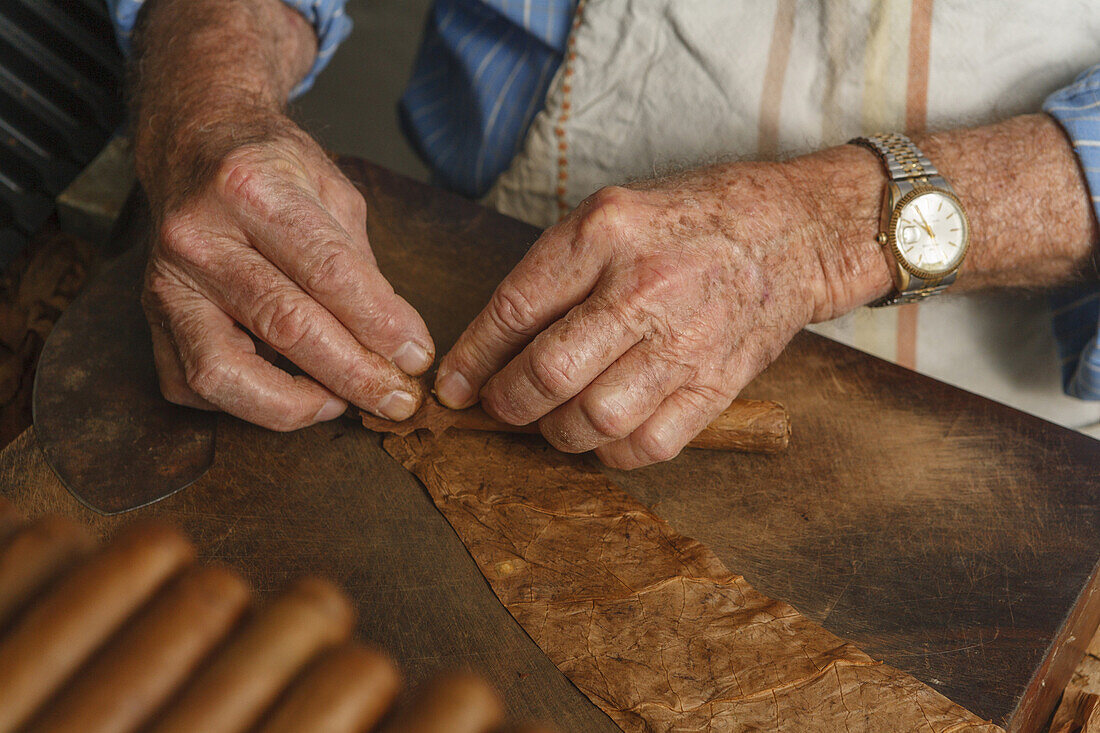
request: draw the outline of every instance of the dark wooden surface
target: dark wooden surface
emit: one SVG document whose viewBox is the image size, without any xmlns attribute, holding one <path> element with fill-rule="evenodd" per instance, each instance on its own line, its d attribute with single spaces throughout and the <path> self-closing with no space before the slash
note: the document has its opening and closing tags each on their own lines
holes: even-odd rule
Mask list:
<svg viewBox="0 0 1100 733">
<path fill-rule="evenodd" d="M 749 389 L 746 396 L 783 400 L 793 415 L 794 433 L 787 454 L 766 456 L 690 451 L 668 464 L 614 477 L 681 532 L 699 539 L 761 591 L 791 603 L 832 631 L 915 676 L 982 716 L 1017 729 L 1032 730 L 1044 719 L 1096 628 L 1100 611 L 1094 573 L 1100 553 L 1100 499 L 1096 495 L 1100 451 L 1095 441 L 805 333 Z M 597 731 L 611 726 L 547 661 L 501 607 L 419 483 L 381 452 L 377 439 L 348 420 L 282 436 L 222 418 L 214 469 L 192 487 L 137 513 L 162 515 L 180 523 L 203 544 L 205 554 L 243 567 L 262 591 L 282 585 L 288 576 L 319 571 L 345 586 L 359 606 L 361 635 L 389 649 L 417 680 L 436 667 L 469 664 L 489 674 L 517 714 L 557 720 L 565 731 Z M 370 211 L 369 231 L 382 270 L 425 317 L 442 353 L 537 234 L 533 229 L 358 161 L 344 161 L 347 172 L 362 183 Z M 26 433 L 0 456 L 0 486 L 30 514 L 60 510 L 107 529 L 127 517 L 94 517 L 64 491 L 43 462 L 33 434 Z"/>
</svg>

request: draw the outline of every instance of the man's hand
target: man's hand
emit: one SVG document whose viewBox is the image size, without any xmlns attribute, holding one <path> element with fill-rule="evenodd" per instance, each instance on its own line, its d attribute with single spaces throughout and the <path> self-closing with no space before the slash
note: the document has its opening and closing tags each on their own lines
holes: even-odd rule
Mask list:
<svg viewBox="0 0 1100 733">
<path fill-rule="evenodd" d="M 409 376 L 423 373 L 432 363 L 434 347 L 423 321 L 380 275 L 366 235 L 366 211 L 363 199 L 312 139 L 281 113 L 288 94 L 313 62 L 317 40 L 303 17 L 278 0 L 149 0 L 135 42 L 133 97 L 136 165 L 156 223 L 143 294 L 162 391 L 171 402 L 223 411 L 273 429 L 290 430 L 339 416 L 349 403 L 396 421 L 412 415 L 423 397 L 418 383 Z M 310 376 L 293 376 L 264 358 L 262 351 L 280 353 Z"/>
<path fill-rule="evenodd" d="M 538 421 L 541 432 L 555 447 L 572 452 L 592 450 L 609 466 L 630 468 L 672 458 L 765 367 L 804 324 L 836 317 L 890 291 L 889 263 L 875 242 L 885 177 L 875 156 L 859 147 L 843 146 L 786 162 L 723 165 L 633 187 L 601 190 L 541 237 L 442 361 L 435 387 L 443 404 L 462 408 L 480 399 L 491 416 L 516 425 Z M 1097 231 L 1080 174 L 1064 137 L 1046 116 L 1030 116 L 991 126 L 916 139 L 953 184 L 970 213 L 973 241 L 959 281 L 963 288 L 1058 283 L 1079 274 L 1089 261 Z"/>
<path fill-rule="evenodd" d="M 222 150 L 208 180 L 190 186 L 192 191 L 163 210 L 149 260 L 143 301 L 152 330 L 155 356 L 163 394 L 173 402 L 198 407 L 214 407 L 266 427 L 286 431 L 339 416 L 349 402 L 393 420 L 408 417 L 422 400 L 418 385 L 408 374 L 421 374 L 431 364 L 433 346 L 425 325 L 413 308 L 396 294 L 377 269 L 365 231 L 365 201 L 311 139 L 283 118 L 266 123 L 267 135 L 228 149 L 218 145 L 219 128 L 213 128 L 204 143 Z M 291 376 L 258 354 L 251 337 L 239 325 L 312 376 Z"/>
<path fill-rule="evenodd" d="M 445 405 L 465 406 L 480 397 L 487 412 L 514 425 L 538 420 L 542 434 L 555 446 L 568 452 L 593 451 L 608 465 L 630 468 L 672 458 L 734 399 L 745 384 L 770 363 L 799 329 L 829 308 L 828 276 L 821 255 L 837 243 L 833 216 L 824 217 L 795 167 L 776 164 L 745 164 L 698 171 L 636 187 L 604 189 L 581 204 L 565 221 L 547 231 L 496 291 L 490 302 L 442 362 L 436 388 Z M 885 262 L 879 262 L 879 288 L 889 284 Z"/>
</svg>

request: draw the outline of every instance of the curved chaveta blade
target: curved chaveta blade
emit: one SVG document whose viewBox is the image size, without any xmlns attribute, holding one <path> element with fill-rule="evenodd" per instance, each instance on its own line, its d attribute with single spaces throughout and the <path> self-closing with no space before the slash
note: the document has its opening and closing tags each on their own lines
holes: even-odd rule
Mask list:
<svg viewBox="0 0 1100 733">
<path fill-rule="evenodd" d="M 139 245 L 128 251 L 96 278 L 60 318 L 43 347 L 35 380 L 33 398 L 34 428 L 48 463 L 76 499 L 103 515 L 120 513 L 158 501 L 194 482 L 208 470 L 214 459 L 216 415 L 174 405 L 163 399 L 157 384 L 149 332 L 139 301 L 145 249 Z"/>
</svg>

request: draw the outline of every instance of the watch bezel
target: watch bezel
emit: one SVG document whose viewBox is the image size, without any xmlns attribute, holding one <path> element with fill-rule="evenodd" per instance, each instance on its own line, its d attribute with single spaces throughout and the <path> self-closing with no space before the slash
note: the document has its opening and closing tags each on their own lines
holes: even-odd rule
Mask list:
<svg viewBox="0 0 1100 733">
<path fill-rule="evenodd" d="M 966 256 L 970 243 L 970 223 L 965 208 L 959 199 L 952 191 L 938 186 L 926 185 L 917 185 L 894 202 L 886 230 L 886 245 L 900 267 L 911 274 L 926 281 L 938 281 L 958 270 Z M 921 268 L 911 263 L 903 254 L 898 243 L 896 233 L 902 210 L 913 200 L 929 193 L 937 193 L 946 197 L 954 203 L 962 216 L 965 229 L 965 236 L 955 267 L 942 271 L 932 271 Z"/>
</svg>

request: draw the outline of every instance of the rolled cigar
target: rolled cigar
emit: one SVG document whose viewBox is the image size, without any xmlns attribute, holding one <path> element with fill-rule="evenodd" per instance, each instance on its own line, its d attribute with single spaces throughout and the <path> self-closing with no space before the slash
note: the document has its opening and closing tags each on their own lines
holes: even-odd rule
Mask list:
<svg viewBox="0 0 1100 733">
<path fill-rule="evenodd" d="M 21 527 L 0 549 L 0 629 L 4 628 L 35 594 L 44 589 L 93 547 L 94 540 L 86 529 L 72 520 L 56 515 L 48 515 Z"/>
<path fill-rule="evenodd" d="M 399 692 L 401 681 L 399 672 L 386 656 L 356 644 L 348 644 L 328 652 L 296 680 L 260 729 L 260 733 L 357 733 L 370 730 L 382 719 Z"/>
<path fill-rule="evenodd" d="M 774 453 L 784 451 L 789 443 L 791 428 L 789 415 L 783 404 L 772 401 L 738 399 L 688 443 L 689 448 L 713 450 L 730 450 L 755 453 Z"/>
<path fill-rule="evenodd" d="M 139 730 L 193 672 L 200 662 L 228 633 L 248 604 L 249 589 L 245 581 L 233 571 L 217 566 L 191 568 L 159 592 L 134 621 L 109 643 L 45 709 L 27 730 L 37 733 L 120 733 Z"/>
<path fill-rule="evenodd" d="M 782 404 L 770 401 L 738 399 L 689 442 L 687 448 L 763 453 L 779 452 L 787 448 L 791 431 L 788 413 Z M 511 426 L 493 419 L 476 407 L 458 412 L 453 426 L 463 429 L 528 433 L 535 434 L 539 433 L 538 423 L 534 423 L 521 427 Z"/>
<path fill-rule="evenodd" d="M 497 729 L 504 720 L 503 704 L 495 690 L 484 679 L 469 673 L 451 673 L 436 677 L 418 689 L 409 703 L 399 711 L 393 721 L 384 728 L 385 733 L 489 733 Z"/>
<path fill-rule="evenodd" d="M 776 453 L 787 448 L 791 431 L 789 415 L 782 404 L 770 401 L 737 399 L 687 445 L 692 448 L 762 453 Z M 453 427 L 469 430 L 538 434 L 538 423 L 516 426 L 494 420 L 478 406 L 462 410 L 448 410 L 431 398 L 409 420 L 394 422 L 363 412 L 360 417 L 367 428 L 380 432 L 390 432 L 404 435 L 419 429 L 427 429 L 437 433 Z"/>
<path fill-rule="evenodd" d="M 158 524 L 140 523 L 123 529 L 108 545 L 74 568 L 24 614 L 10 633 L 0 641 L 0 732 L 7 733 L 24 724 L 34 711 L 139 607 L 179 568 L 193 559 L 195 549 L 177 530 Z"/>
<path fill-rule="evenodd" d="M 334 585 L 320 579 L 306 578 L 298 581 L 245 625 L 155 721 L 149 730 L 158 733 L 234 733 L 250 730 L 298 672 L 323 649 L 347 640 L 351 632 L 354 615 L 350 602 Z"/>
</svg>

